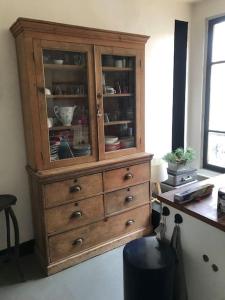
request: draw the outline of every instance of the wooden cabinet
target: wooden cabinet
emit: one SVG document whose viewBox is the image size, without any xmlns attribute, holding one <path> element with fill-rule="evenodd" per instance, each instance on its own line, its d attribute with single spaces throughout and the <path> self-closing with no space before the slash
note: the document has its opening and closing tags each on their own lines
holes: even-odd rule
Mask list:
<svg viewBox="0 0 225 300">
<path fill-rule="evenodd" d="M 139 35 L 93 29 L 28 19 L 19 18 L 12 26 L 11 30 L 16 39 L 27 152 L 28 170 L 30 180 L 34 227 L 36 242 L 36 250 L 47 274 L 51 274 L 127 242 L 135 238 L 148 234 L 151 230 L 149 197 L 150 193 L 150 163 L 152 155 L 144 153 L 144 49 L 148 37 Z"/>
</svg>

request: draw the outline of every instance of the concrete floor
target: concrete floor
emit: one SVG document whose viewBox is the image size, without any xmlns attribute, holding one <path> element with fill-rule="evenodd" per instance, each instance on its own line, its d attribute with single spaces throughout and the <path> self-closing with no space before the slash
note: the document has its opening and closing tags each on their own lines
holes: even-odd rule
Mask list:
<svg viewBox="0 0 225 300">
<path fill-rule="evenodd" d="M 32 255 L 21 258 L 21 263 L 26 281 L 21 283 L 19 280 L 18 273 L 14 265 L 10 263 L 0 263 L 0 300 L 123 300 L 123 266 L 122 255 L 123 247 L 120 248 L 113 250 L 84 262 L 78 265 L 56 274 L 49 277 L 43 277 L 41 270 L 34 256 Z"/>
</svg>

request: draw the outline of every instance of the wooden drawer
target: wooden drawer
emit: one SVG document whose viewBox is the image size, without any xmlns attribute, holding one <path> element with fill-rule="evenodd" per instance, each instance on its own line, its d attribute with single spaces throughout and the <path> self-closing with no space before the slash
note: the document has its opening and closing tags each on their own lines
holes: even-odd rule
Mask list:
<svg viewBox="0 0 225 300">
<path fill-rule="evenodd" d="M 108 218 L 106 222 L 107 224 L 108 232 L 108 236 L 110 237 L 114 237 L 118 235 L 122 235 L 136 230 L 139 228 L 148 227 L 150 223 L 150 207 L 149 205 L 145 205 L 140 207 Z"/>
<path fill-rule="evenodd" d="M 45 203 L 46 207 L 50 207 L 72 200 L 78 200 L 96 195 L 103 191 L 102 184 L 102 174 L 98 173 L 98 174 L 91 175 L 80 177 L 73 179 L 57 182 L 45 185 L 44 187 Z"/>
<path fill-rule="evenodd" d="M 149 163 L 142 163 L 144 164 L 135 165 L 124 168 L 116 169 L 111 171 L 107 171 L 103 173 L 104 189 L 105 191 L 109 191 L 138 184 L 149 180 L 150 178 L 150 167 Z"/>
<path fill-rule="evenodd" d="M 74 254 L 91 247 L 95 245 L 104 240 L 106 235 L 104 225 L 104 221 L 100 221 L 71 231 L 54 236 L 49 238 L 49 242 L 50 256 L 51 261 L 55 261 Z"/>
<path fill-rule="evenodd" d="M 66 230 L 79 227 L 93 222 L 99 220 L 104 217 L 103 197 L 104 196 L 100 195 L 80 201 L 52 208 L 46 210 L 46 222 L 48 233 L 53 233 L 53 232 Z"/>
<path fill-rule="evenodd" d="M 150 193 L 149 188 L 149 182 L 146 182 L 146 183 L 134 186 L 124 189 L 109 193 L 105 194 L 104 199 L 105 206 L 105 210 L 106 214 L 110 214 L 123 210 L 146 203 L 150 200 L 149 193 Z"/>
<path fill-rule="evenodd" d="M 104 221 L 100 221 L 77 229 L 74 229 L 68 232 L 59 234 L 55 236 L 50 237 L 49 240 L 50 258 L 52 262 L 66 257 L 75 254 L 107 240 L 109 240 L 118 236 L 127 234 L 140 228 L 144 228 L 149 226 L 149 217 L 150 213 L 149 208 L 149 204 L 141 207 L 124 213 L 119 215 L 110 217 Z"/>
</svg>

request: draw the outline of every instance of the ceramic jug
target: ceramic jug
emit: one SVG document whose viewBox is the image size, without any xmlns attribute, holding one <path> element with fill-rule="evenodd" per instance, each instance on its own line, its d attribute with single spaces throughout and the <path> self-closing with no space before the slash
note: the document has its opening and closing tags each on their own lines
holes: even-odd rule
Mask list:
<svg viewBox="0 0 225 300">
<path fill-rule="evenodd" d="M 75 110 L 77 106 L 75 104 L 74 106 L 68 107 L 63 106 L 65 107 L 54 106 L 54 112 L 57 118 L 61 121 L 64 126 L 71 126 L 71 123 L 73 119 L 74 110 Z"/>
</svg>

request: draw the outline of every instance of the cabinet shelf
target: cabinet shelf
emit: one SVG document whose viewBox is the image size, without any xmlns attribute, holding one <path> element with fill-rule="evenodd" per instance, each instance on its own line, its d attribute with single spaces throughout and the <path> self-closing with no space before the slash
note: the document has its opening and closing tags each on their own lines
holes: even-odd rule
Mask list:
<svg viewBox="0 0 225 300">
<path fill-rule="evenodd" d="M 109 98 L 114 97 L 112 98 L 117 97 L 129 97 L 134 95 L 130 93 L 122 93 L 120 94 L 104 94 L 103 96 L 104 98 L 108 98 L 111 97 Z"/>
<path fill-rule="evenodd" d="M 72 95 L 46 95 L 46 98 L 49 99 L 78 99 L 82 98 L 82 99 L 87 97 L 87 95 L 74 95 L 70 94 Z"/>
<path fill-rule="evenodd" d="M 77 127 L 75 126 L 77 125 L 71 125 L 69 126 L 57 126 L 51 127 L 50 126 L 49 131 L 54 131 L 67 130 L 71 130 Z"/>
<path fill-rule="evenodd" d="M 126 72 L 133 71 L 133 68 L 129 68 L 123 67 L 125 68 L 121 67 L 104 67 L 103 65 L 102 70 L 102 71 L 107 72 L 121 72 L 128 71 Z"/>
<path fill-rule="evenodd" d="M 56 64 L 44 64 L 44 68 L 46 69 L 57 70 L 76 70 L 78 71 L 85 70 L 85 65 L 72 65 Z"/>
<path fill-rule="evenodd" d="M 104 125 L 107 126 L 122 125 L 131 123 L 134 121 L 128 120 L 123 120 L 121 121 L 115 121 L 105 122 Z"/>
</svg>

